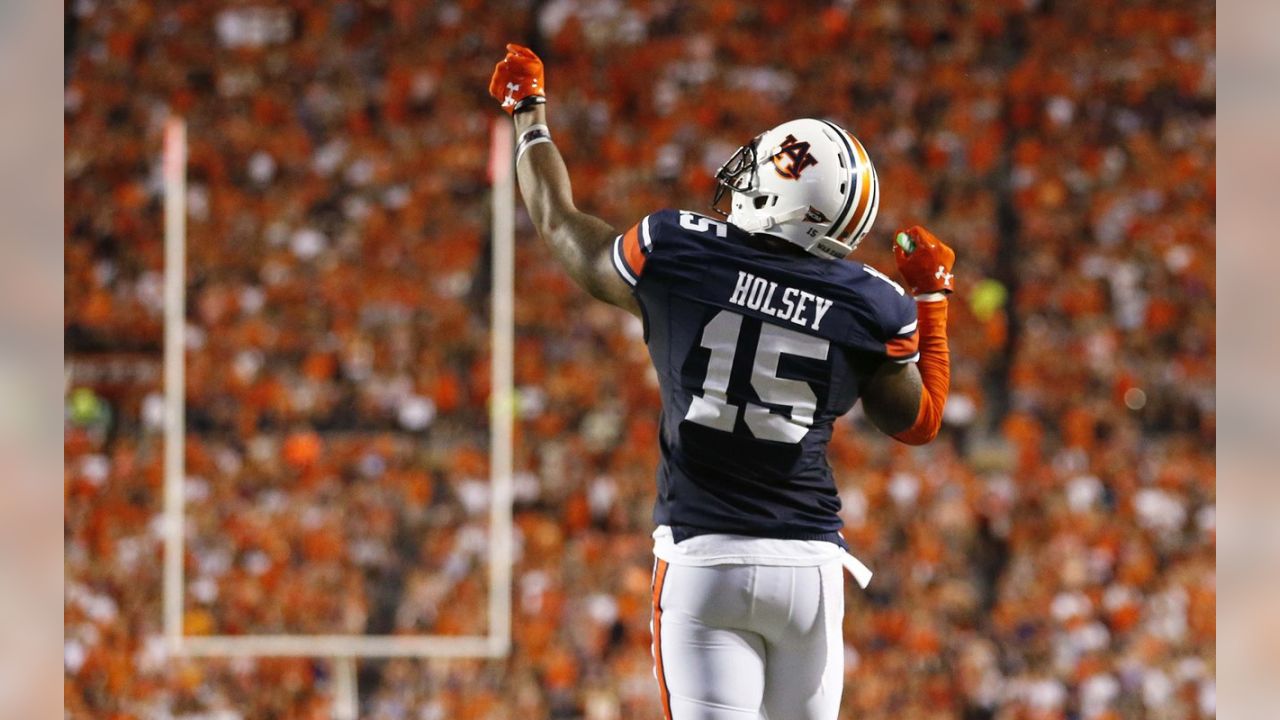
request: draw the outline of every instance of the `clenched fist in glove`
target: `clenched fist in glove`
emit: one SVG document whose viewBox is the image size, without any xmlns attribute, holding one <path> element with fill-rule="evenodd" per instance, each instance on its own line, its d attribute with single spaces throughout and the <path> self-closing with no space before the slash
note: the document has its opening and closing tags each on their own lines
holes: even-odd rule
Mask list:
<svg viewBox="0 0 1280 720">
<path fill-rule="evenodd" d="M 955 260 L 955 252 L 935 237 L 932 233 L 920 226 L 914 226 L 897 234 L 893 250 L 899 271 L 911 292 L 916 295 L 939 292 L 951 293 L 954 289 L 952 268 Z"/>
<path fill-rule="evenodd" d="M 489 94 L 500 102 L 503 109 L 510 114 L 518 113 L 546 102 L 543 63 L 533 51 L 526 47 L 515 44 L 506 44 L 507 56 L 496 66 L 489 85 Z"/>
</svg>

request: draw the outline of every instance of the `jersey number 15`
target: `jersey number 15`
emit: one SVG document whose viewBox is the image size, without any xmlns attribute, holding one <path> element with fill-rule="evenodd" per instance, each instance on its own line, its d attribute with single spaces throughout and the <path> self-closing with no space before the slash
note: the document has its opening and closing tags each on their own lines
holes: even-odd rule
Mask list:
<svg viewBox="0 0 1280 720">
<path fill-rule="evenodd" d="M 730 377 L 737 351 L 743 316 L 728 310 L 720 310 L 705 327 L 699 344 L 711 352 L 701 395 L 692 398 L 685 420 L 726 432 L 733 432 L 739 415 L 743 414 L 745 424 L 753 436 L 770 441 L 797 443 L 803 439 L 813 422 L 818 398 L 806 382 L 777 377 L 779 359 L 784 354 L 826 360 L 830 341 L 762 322 L 752 368 L 751 383 L 761 402 L 790 408 L 789 416 L 759 404 L 745 401 L 745 409 L 729 401 L 727 396 Z"/>
</svg>

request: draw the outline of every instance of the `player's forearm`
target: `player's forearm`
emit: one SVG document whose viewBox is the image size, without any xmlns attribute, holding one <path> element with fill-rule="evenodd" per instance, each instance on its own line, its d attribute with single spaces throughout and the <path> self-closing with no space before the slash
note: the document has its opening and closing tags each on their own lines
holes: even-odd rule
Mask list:
<svg viewBox="0 0 1280 720">
<path fill-rule="evenodd" d="M 948 302 L 945 295 L 940 299 L 932 302 L 922 301 L 918 303 L 919 358 L 917 362 L 922 384 L 919 408 L 914 423 L 906 429 L 893 435 L 899 441 L 913 445 L 926 444 L 935 438 L 941 427 L 942 417 L 949 391 L 950 366 L 947 333 Z"/>
<path fill-rule="evenodd" d="M 560 263 L 577 283 L 594 296 L 601 297 L 602 288 L 598 288 L 593 266 L 601 255 L 608 253 L 609 244 L 616 232 L 609 224 L 598 218 L 578 210 L 574 204 L 570 179 L 564 162 L 553 142 L 541 142 L 525 148 L 517 163 L 517 175 L 522 196 L 531 219 L 538 233 L 550 247 Z M 532 110 L 515 115 L 516 134 L 519 139 L 532 127 L 546 124 L 546 106 L 538 106 Z"/>
<path fill-rule="evenodd" d="M 576 210 L 573 202 L 570 178 L 562 158 L 552 141 L 529 145 L 520 155 L 517 168 L 520 189 L 532 221 L 539 232 L 544 235 L 565 223 Z M 546 126 L 546 109 L 544 105 L 514 116 L 516 139 L 528 141 L 527 131 L 536 126 Z"/>
</svg>

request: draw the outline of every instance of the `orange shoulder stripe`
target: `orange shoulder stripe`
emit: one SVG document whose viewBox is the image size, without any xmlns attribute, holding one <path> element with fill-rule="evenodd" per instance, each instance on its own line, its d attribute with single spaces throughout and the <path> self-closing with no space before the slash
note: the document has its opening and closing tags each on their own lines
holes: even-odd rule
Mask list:
<svg viewBox="0 0 1280 720">
<path fill-rule="evenodd" d="M 919 332 L 913 332 L 910 336 L 895 338 L 886 343 L 886 352 L 890 357 L 899 358 L 909 357 L 917 353 L 919 345 Z"/>
<path fill-rule="evenodd" d="M 630 268 L 638 278 L 642 273 L 647 258 L 642 251 L 639 242 L 638 225 L 630 228 L 623 236 L 622 247 L 624 258 Z"/>
</svg>

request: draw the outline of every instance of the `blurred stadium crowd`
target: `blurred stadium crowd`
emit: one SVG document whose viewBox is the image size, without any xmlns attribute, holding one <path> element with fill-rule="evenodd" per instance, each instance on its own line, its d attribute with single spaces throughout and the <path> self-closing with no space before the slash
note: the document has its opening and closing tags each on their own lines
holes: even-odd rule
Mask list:
<svg viewBox="0 0 1280 720">
<path fill-rule="evenodd" d="M 705 210 L 717 165 L 753 134 L 793 116 L 830 116 L 865 142 L 882 177 L 881 216 L 860 258 L 888 271 L 892 230 L 921 221 L 958 250 L 959 293 L 952 309 L 953 391 L 941 440 L 920 451 L 894 445 L 853 413 L 831 444 L 851 546 L 878 574 L 866 594 L 849 585 L 844 718 L 1190 718 L 1214 717 L 1215 18 L 1212 2 L 998 0 L 945 2 L 587 0 L 156 3 L 72 0 L 66 19 L 66 167 L 65 698 L 67 718 L 325 718 L 329 711 L 328 664 L 313 659 L 196 660 L 168 657 L 160 637 L 162 472 L 160 128 L 171 111 L 190 124 L 186 624 L 187 633 L 484 633 L 486 585 L 488 334 L 488 133 L 499 112 L 484 90 L 505 41 L 528 41 L 547 61 L 553 135 L 569 163 L 581 206 L 623 227 L 661 206 Z M 363 661 L 362 717 L 390 720 L 658 717 L 649 650 L 650 517 L 659 401 L 636 323 L 576 290 L 519 215 L 517 296 L 517 477 L 514 651 L 505 661 Z"/>
</svg>

